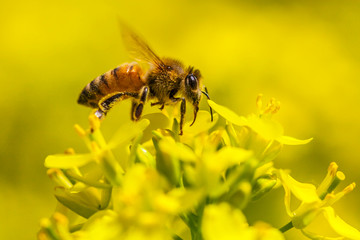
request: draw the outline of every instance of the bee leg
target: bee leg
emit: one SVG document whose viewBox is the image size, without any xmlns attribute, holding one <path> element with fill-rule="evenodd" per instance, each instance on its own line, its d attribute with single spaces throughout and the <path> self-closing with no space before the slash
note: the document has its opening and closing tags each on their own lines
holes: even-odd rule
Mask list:
<svg viewBox="0 0 360 240">
<path fill-rule="evenodd" d="M 158 109 L 163 110 L 165 105 L 163 102 L 154 102 L 156 103 L 151 103 L 151 106 L 160 105 L 162 106 Z"/>
<path fill-rule="evenodd" d="M 132 103 L 131 114 L 130 114 L 131 116 L 131 120 L 134 121 L 135 121 L 134 114 L 137 104 L 137 102 L 133 100 Z"/>
<path fill-rule="evenodd" d="M 191 126 L 195 123 L 198 111 L 199 111 L 199 108 L 196 104 L 194 107 L 194 117 L 193 122 L 189 125 Z"/>
<path fill-rule="evenodd" d="M 178 98 L 170 97 L 171 100 L 176 103 L 176 102 L 181 101 L 180 110 L 180 115 L 181 113 L 180 120 L 180 131 L 179 135 L 183 135 L 183 128 L 185 116 L 186 110 L 186 102 L 185 98 Z"/>
<path fill-rule="evenodd" d="M 99 109 L 95 112 L 95 116 L 99 119 L 101 120 L 105 117 L 106 113 Z"/>
<path fill-rule="evenodd" d="M 210 99 L 207 88 L 205 86 L 205 91 L 201 91 L 207 98 L 209 101 Z M 209 106 L 210 107 L 211 121 L 212 123 L 213 119 L 213 111 L 211 107 Z"/>
<path fill-rule="evenodd" d="M 140 96 L 140 100 L 138 105 L 136 102 L 133 102 L 132 109 L 132 119 L 136 121 L 140 119 L 143 109 L 145 103 L 147 99 L 148 93 L 149 92 L 148 87 L 144 87 L 141 91 Z"/>
<path fill-rule="evenodd" d="M 186 109 L 186 103 L 185 98 L 181 98 L 181 103 L 180 110 L 181 114 L 180 123 L 180 134 L 178 135 L 183 135 L 183 130 L 182 130 L 184 122 L 185 115 Z"/>
<path fill-rule="evenodd" d="M 137 97 L 138 95 L 138 93 L 126 92 L 115 92 L 117 93 L 110 94 L 104 97 L 100 100 L 98 104 L 99 108 L 96 112 L 95 114 L 99 119 L 103 118 L 110 109 L 118 102 L 122 100 L 124 96 L 133 97 Z"/>
</svg>

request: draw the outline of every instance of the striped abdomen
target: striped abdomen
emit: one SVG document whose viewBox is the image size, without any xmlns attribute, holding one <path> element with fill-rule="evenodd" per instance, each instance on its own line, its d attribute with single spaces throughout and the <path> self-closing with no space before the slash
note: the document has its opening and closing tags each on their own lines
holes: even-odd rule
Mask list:
<svg viewBox="0 0 360 240">
<path fill-rule="evenodd" d="M 107 72 L 96 78 L 84 87 L 79 97 L 78 102 L 80 104 L 94 108 L 98 108 L 98 104 L 101 99 L 109 94 L 112 94 L 116 92 L 128 92 L 137 93 L 145 84 L 142 71 L 139 65 L 135 62 L 131 63 L 125 63 L 114 69 Z"/>
</svg>

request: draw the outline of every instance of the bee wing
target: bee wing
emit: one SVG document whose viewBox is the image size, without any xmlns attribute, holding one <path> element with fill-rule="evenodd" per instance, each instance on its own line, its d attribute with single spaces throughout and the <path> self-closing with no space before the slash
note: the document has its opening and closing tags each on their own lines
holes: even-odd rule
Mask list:
<svg viewBox="0 0 360 240">
<path fill-rule="evenodd" d="M 131 56 L 132 57 L 136 60 L 140 61 L 141 62 L 146 62 L 161 68 L 163 68 L 164 64 L 161 59 L 157 56 L 145 41 L 134 32 L 127 26 L 123 23 L 119 23 L 121 24 L 122 32 L 122 37 L 125 45 Z"/>
</svg>

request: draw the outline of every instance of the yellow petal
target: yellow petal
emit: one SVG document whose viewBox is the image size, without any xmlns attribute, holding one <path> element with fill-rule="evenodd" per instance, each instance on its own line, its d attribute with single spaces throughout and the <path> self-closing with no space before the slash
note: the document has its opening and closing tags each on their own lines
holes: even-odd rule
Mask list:
<svg viewBox="0 0 360 240">
<path fill-rule="evenodd" d="M 198 113 L 197 118 L 194 124 L 191 127 L 190 124 L 192 123 L 192 119 L 190 122 L 186 122 L 183 129 L 184 135 L 186 135 L 188 134 L 193 136 L 199 134 L 199 133 L 207 131 L 214 126 L 217 122 L 218 118 L 218 114 L 214 114 L 213 117 L 213 121 L 211 121 L 211 117 L 208 111 L 206 111 L 200 110 Z"/>
<path fill-rule="evenodd" d="M 53 155 L 50 155 L 46 157 L 44 165 L 48 168 L 56 168 L 67 169 L 76 167 L 80 167 L 88 163 L 94 159 L 94 156 L 91 154 L 76 154 L 72 155 L 66 154 L 57 154 Z"/>
<path fill-rule="evenodd" d="M 281 124 L 276 121 L 269 118 L 260 118 L 254 114 L 247 117 L 247 126 L 248 126 L 263 137 L 264 138 L 270 140 L 276 139 L 282 136 L 283 134 L 283 129 L 281 125 Z"/>
<path fill-rule="evenodd" d="M 118 146 L 129 143 L 129 141 L 130 141 L 137 136 L 149 126 L 150 122 L 148 119 L 143 119 L 137 122 L 130 122 L 121 126 L 119 130 L 115 133 L 108 145 L 110 149 L 112 149 Z"/>
<path fill-rule="evenodd" d="M 144 134 L 142 139 L 141 142 L 144 142 L 152 138 L 152 131 L 158 129 L 166 129 L 170 127 L 170 121 L 168 117 L 162 113 L 150 113 L 152 114 L 147 114 L 142 117 L 142 119 L 145 119 L 149 120 L 150 124 L 144 131 Z"/>
<path fill-rule="evenodd" d="M 344 221 L 338 216 L 335 213 L 334 209 L 331 207 L 325 207 L 327 208 L 323 208 L 323 212 L 322 212 L 334 231 L 338 233 L 339 235 L 343 236 L 348 239 L 360 240 L 360 232 L 356 229 L 348 224 Z"/>
<path fill-rule="evenodd" d="M 206 163 L 211 169 L 217 169 L 219 173 L 227 169 L 228 167 L 233 166 L 242 162 L 243 162 L 253 156 L 253 152 L 251 151 L 239 148 L 233 147 L 227 146 L 229 147 L 224 147 L 219 151 L 217 153 L 215 157 L 211 158 L 208 159 Z"/>
<path fill-rule="evenodd" d="M 316 234 L 303 229 L 301 229 L 302 233 L 307 237 L 313 240 L 342 240 L 345 238 L 341 237 L 327 237 Z"/>
<path fill-rule="evenodd" d="M 169 196 L 175 199 L 179 202 L 180 205 L 177 211 L 179 213 L 188 211 L 198 205 L 199 202 L 203 199 L 204 195 L 203 191 L 199 189 L 194 190 L 182 188 L 175 188 L 166 194 Z"/>
<path fill-rule="evenodd" d="M 164 139 L 159 142 L 159 146 L 162 152 L 174 157 L 185 162 L 194 162 L 198 159 L 197 158 L 195 154 L 191 148 L 181 143 L 172 141 Z"/>
<path fill-rule="evenodd" d="M 236 125 L 242 126 L 246 125 L 247 122 L 245 117 L 241 117 L 229 109 L 214 102 L 210 100 L 207 100 L 209 105 L 219 114 L 227 120 L 232 123 Z"/>
<path fill-rule="evenodd" d="M 292 137 L 286 136 L 281 136 L 275 139 L 277 140 L 277 141 L 283 144 L 288 145 L 301 145 L 306 144 L 313 140 L 313 138 L 306 139 L 304 140 L 300 140 Z"/>
<path fill-rule="evenodd" d="M 320 201 L 319 197 L 317 195 L 315 186 L 311 184 L 303 183 L 297 181 L 284 171 L 283 170 L 279 170 L 280 175 L 280 179 L 283 185 L 289 188 L 289 189 L 294 196 L 300 200 L 306 203 L 308 203 Z"/>
<path fill-rule="evenodd" d="M 256 229 L 257 235 L 257 240 L 285 240 L 285 238 L 281 232 L 277 229 L 272 227 L 268 224 L 263 222 L 256 222 L 253 228 Z"/>
<path fill-rule="evenodd" d="M 205 240 L 216 240 L 223 239 L 232 240 L 245 239 L 249 240 L 256 239 L 256 231 L 249 231 L 245 216 L 243 214 L 239 209 L 232 208 L 228 203 L 222 203 L 218 205 L 210 205 L 206 206 L 203 215 L 202 226 L 202 230 L 203 236 Z"/>
</svg>

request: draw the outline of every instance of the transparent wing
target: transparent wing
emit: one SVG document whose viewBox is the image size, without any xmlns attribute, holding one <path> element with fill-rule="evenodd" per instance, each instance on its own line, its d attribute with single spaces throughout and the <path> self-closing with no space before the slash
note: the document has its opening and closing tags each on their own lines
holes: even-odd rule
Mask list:
<svg viewBox="0 0 360 240">
<path fill-rule="evenodd" d="M 132 57 L 136 60 L 142 62 L 146 62 L 150 64 L 154 65 L 158 67 L 163 68 L 164 65 L 162 61 L 154 52 L 148 45 L 145 41 L 134 32 L 126 25 L 124 23 L 120 22 L 120 24 L 122 32 L 122 36 L 124 43 L 125 46 L 129 52 L 131 57 Z"/>
</svg>

